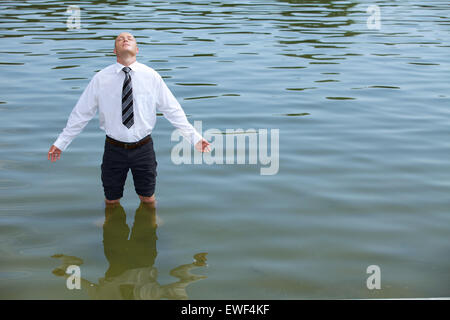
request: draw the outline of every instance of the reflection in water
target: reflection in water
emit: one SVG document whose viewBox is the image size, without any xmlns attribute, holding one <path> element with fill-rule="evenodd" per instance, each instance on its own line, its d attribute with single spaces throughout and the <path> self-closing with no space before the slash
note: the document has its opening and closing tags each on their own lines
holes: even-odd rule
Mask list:
<svg viewBox="0 0 450 320">
<path fill-rule="evenodd" d="M 61 264 L 57 261 L 50 267 L 41 258 L 57 252 L 72 254 L 53 244 L 70 248 L 69 239 L 84 239 L 76 242 L 96 248 L 99 238 L 91 236 L 91 210 L 102 195 L 96 183 L 85 183 L 98 173 L 99 143 L 104 138 L 95 123 L 87 126 L 66 160 L 53 167 L 39 160 L 61 126 L 93 73 L 113 62 L 112 44 L 118 31 L 131 30 L 138 40 L 141 61 L 159 72 L 192 119 L 205 121 L 203 128 L 280 128 L 280 173 L 261 178 L 252 166 L 193 166 L 189 168 L 166 163 L 160 198 L 170 204 L 170 212 L 183 213 L 171 227 L 174 243 L 207 244 L 216 254 L 214 280 L 220 280 L 221 290 L 211 281 L 203 281 L 197 297 L 211 299 L 375 298 L 365 285 L 366 266 L 379 264 L 383 274 L 380 298 L 450 296 L 446 279 L 450 265 L 448 252 L 450 172 L 448 140 L 450 93 L 449 75 L 450 11 L 449 0 L 405 1 L 372 0 L 162 1 L 74 1 L 49 0 L 43 1 L 0 1 L 0 71 L 4 75 L 0 97 L 0 218 L 2 261 L 0 298 L 55 298 L 65 288 L 64 278 L 57 278 L 48 271 Z M 83 255 L 82 275 L 97 283 L 108 269 L 102 252 L 88 255 Z M 157 130 L 160 155 L 170 155 L 172 125 L 161 118 Z M 368 5 L 375 4 L 381 8 L 382 29 L 367 29 Z M 67 30 L 68 5 L 78 5 L 81 10 L 81 30 Z M 119 265 L 129 258 L 113 259 L 110 272 L 117 281 L 135 267 Z M 158 227 L 158 280 L 164 284 L 178 279 L 164 279 L 170 269 L 159 267 L 163 240 Z M 205 191 L 215 190 L 213 203 L 198 207 Z M 66 266 L 81 259 L 60 256 Z M 254 220 L 256 211 L 264 219 Z M 94 275 L 92 265 L 101 267 Z"/>
<path fill-rule="evenodd" d="M 194 256 L 195 262 L 183 265 L 171 270 L 170 274 L 180 280 L 164 285 L 160 285 L 157 280 L 158 272 L 154 265 L 157 254 L 156 243 L 157 238 L 156 209 L 152 206 L 142 203 L 136 211 L 134 224 L 129 238 L 130 229 L 126 222 L 126 214 L 122 205 L 109 206 L 105 207 L 105 221 L 103 227 L 103 236 L 104 252 L 109 264 L 109 268 L 105 273 L 105 277 L 99 279 L 98 285 L 82 278 L 81 283 L 82 289 L 86 289 L 91 299 L 143 299 L 147 300 L 164 299 L 188 299 L 186 287 L 191 283 L 208 277 L 190 273 L 191 269 L 206 265 L 206 253 L 199 253 Z M 61 259 L 62 265 L 53 271 L 54 275 L 68 277 L 65 271 L 69 265 L 81 265 L 83 260 L 76 257 L 57 254 L 52 257 Z"/>
</svg>

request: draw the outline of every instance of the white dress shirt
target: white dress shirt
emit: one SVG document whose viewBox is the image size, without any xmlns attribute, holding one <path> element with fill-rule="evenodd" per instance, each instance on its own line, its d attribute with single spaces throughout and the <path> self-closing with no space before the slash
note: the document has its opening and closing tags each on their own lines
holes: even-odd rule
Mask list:
<svg viewBox="0 0 450 320">
<path fill-rule="evenodd" d="M 203 138 L 188 121 L 182 108 L 161 77 L 154 69 L 136 61 L 128 67 L 132 68 L 130 74 L 132 83 L 133 103 L 134 123 L 129 130 L 122 122 L 122 90 L 125 74 L 122 70 L 124 66 L 118 62 L 107 67 L 95 74 L 82 94 L 69 117 L 66 126 L 53 145 L 64 151 L 73 140 L 84 128 L 95 115 L 98 109 L 99 115 L 100 128 L 105 131 L 107 135 L 116 140 L 124 142 L 135 142 L 140 140 L 151 133 L 156 123 L 156 112 L 158 108 L 172 125 L 179 129 L 185 138 L 193 145 Z"/>
</svg>

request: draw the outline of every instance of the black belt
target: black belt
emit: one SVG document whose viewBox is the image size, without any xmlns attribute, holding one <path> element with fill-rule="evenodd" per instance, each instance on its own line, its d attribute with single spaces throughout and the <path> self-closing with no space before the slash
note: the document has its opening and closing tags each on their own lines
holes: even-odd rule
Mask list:
<svg viewBox="0 0 450 320">
<path fill-rule="evenodd" d="M 137 142 L 131 143 L 127 143 L 119 141 L 109 137 L 110 136 L 106 136 L 106 141 L 110 143 L 111 144 L 121 147 L 125 149 L 134 149 L 141 146 L 146 144 L 147 143 L 151 140 L 151 135 L 148 135 L 148 136 Z"/>
</svg>

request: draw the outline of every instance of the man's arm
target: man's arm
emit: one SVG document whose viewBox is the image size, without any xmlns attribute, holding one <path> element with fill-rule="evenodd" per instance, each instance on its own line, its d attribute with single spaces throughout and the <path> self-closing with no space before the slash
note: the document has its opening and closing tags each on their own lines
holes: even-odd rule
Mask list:
<svg viewBox="0 0 450 320">
<path fill-rule="evenodd" d="M 184 137 L 192 144 L 194 144 L 197 150 L 203 152 L 210 152 L 209 144 L 195 129 L 188 121 L 182 108 L 163 80 L 158 74 L 157 95 L 158 99 L 156 99 L 156 108 L 161 111 L 171 124 L 180 130 Z"/>
<path fill-rule="evenodd" d="M 51 147 L 48 153 L 48 160 L 55 161 L 60 159 L 61 152 L 64 151 L 73 140 L 84 128 L 87 124 L 96 114 L 98 107 L 98 99 L 97 94 L 98 90 L 97 85 L 97 79 L 95 75 L 89 83 L 80 97 L 77 103 L 73 109 L 70 115 L 65 128 Z"/>
</svg>

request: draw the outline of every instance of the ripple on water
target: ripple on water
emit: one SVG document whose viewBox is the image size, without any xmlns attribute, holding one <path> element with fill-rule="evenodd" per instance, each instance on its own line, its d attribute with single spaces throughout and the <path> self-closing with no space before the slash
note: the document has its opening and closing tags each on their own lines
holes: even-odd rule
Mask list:
<svg viewBox="0 0 450 320">
<path fill-rule="evenodd" d="M 450 9 L 446 1 L 430 0 L 418 7 L 409 1 L 377 1 L 388 24 L 379 30 L 367 30 L 367 4 L 354 1 L 304 1 L 174 2 L 119 2 L 97 1 L 81 5 L 83 30 L 67 30 L 61 14 L 67 4 L 50 0 L 45 5 L 10 1 L 0 12 L 3 23 L 1 68 L 5 76 L 0 104 L 1 161 L 0 177 L 0 247 L 14 254 L 2 256 L 5 266 L 0 274 L 7 292 L 23 292 L 36 297 L 57 296 L 61 288 L 41 287 L 42 281 L 54 279 L 47 260 L 53 253 L 78 251 L 80 257 L 100 270 L 106 265 L 101 227 L 104 216 L 100 168 L 104 133 L 99 130 L 96 117 L 65 152 L 63 161 L 49 164 L 45 152 L 66 124 L 68 115 L 94 72 L 115 61 L 113 51 L 114 36 L 124 27 L 134 33 L 140 46 L 138 60 L 159 71 L 190 117 L 204 120 L 203 129 L 216 128 L 279 128 L 279 173 L 261 177 L 258 165 L 176 165 L 171 162 L 170 122 L 159 121 L 154 134 L 158 165 L 158 210 L 165 223 L 158 231 L 158 263 L 192 256 L 193 247 L 210 252 L 208 279 L 199 286 L 189 288 L 190 298 L 225 298 L 371 297 L 363 284 L 367 265 L 374 263 L 382 265 L 383 297 L 420 296 L 449 296 L 443 280 L 450 268 L 448 256 L 448 197 L 450 185 L 448 154 L 448 48 L 450 33 L 446 31 Z M 137 196 L 129 173 L 124 199 L 133 209 L 127 213 L 127 222 L 133 221 Z M 38 279 L 22 270 L 40 271 Z M 28 277 L 23 288 L 16 279 Z"/>
<path fill-rule="evenodd" d="M 326 97 L 326 99 L 333 100 L 356 100 L 356 98 L 350 97 Z"/>
<path fill-rule="evenodd" d="M 30 188 L 32 184 L 30 183 L 16 180 L 8 179 L 0 179 L 0 189 L 6 190 L 15 189 L 19 189 Z"/>
<path fill-rule="evenodd" d="M 0 271 L 0 281 L 3 280 L 13 280 L 30 277 L 32 276 L 32 272 L 26 271 Z"/>
</svg>

